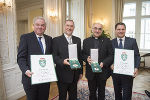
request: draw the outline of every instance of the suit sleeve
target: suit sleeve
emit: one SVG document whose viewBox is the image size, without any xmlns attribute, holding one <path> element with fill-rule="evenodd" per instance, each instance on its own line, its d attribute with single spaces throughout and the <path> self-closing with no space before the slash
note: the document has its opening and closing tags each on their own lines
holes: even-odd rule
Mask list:
<svg viewBox="0 0 150 100">
<path fill-rule="evenodd" d="M 140 56 L 139 51 L 137 44 L 136 39 L 134 39 L 133 48 L 134 52 L 135 64 L 135 68 L 138 68 L 140 65 L 140 58 L 141 60 Z"/>
<path fill-rule="evenodd" d="M 87 59 L 89 55 L 88 54 L 87 47 L 88 47 L 85 39 L 83 42 L 83 47 L 82 54 L 84 63 L 85 62 L 87 62 Z"/>
<path fill-rule="evenodd" d="M 29 71 L 29 67 L 27 63 L 28 55 L 27 47 L 28 49 L 27 41 L 25 35 L 22 35 L 20 39 L 19 48 L 18 47 L 17 61 L 18 64 L 20 69 L 21 69 L 22 73 L 26 74 L 25 73 L 28 69 Z"/>
<path fill-rule="evenodd" d="M 52 49 L 53 53 L 52 52 L 53 56 L 55 64 L 59 64 L 58 65 L 63 67 L 63 63 L 64 59 L 60 57 L 59 53 L 58 49 L 59 50 L 58 46 L 59 46 L 58 42 L 59 43 L 58 39 L 54 38 L 52 43 L 54 44 L 52 45 L 53 47 L 52 46 L 53 50 Z M 62 49 L 63 49 L 63 48 L 62 47 Z"/>
<path fill-rule="evenodd" d="M 104 66 L 108 66 L 108 67 L 113 63 L 114 57 L 114 51 L 112 45 L 112 43 L 110 39 L 108 39 L 107 42 L 106 47 L 107 45 L 107 56 L 103 61 Z"/>
<path fill-rule="evenodd" d="M 48 39 L 49 37 L 49 44 L 50 50 L 50 54 L 52 54 L 52 37 L 49 36 Z"/>
<path fill-rule="evenodd" d="M 82 59 L 83 55 L 82 57 L 81 44 L 81 40 L 79 38 L 78 49 L 78 59 L 80 63 L 81 67 L 80 72 L 80 74 L 83 74 L 83 57 Z"/>
</svg>

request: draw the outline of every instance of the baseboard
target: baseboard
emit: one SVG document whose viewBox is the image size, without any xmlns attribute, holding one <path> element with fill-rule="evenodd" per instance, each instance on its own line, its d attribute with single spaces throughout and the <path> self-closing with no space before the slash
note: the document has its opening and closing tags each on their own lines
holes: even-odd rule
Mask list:
<svg viewBox="0 0 150 100">
<path fill-rule="evenodd" d="M 26 95 L 25 94 L 25 93 L 23 89 L 21 90 L 16 92 L 8 96 L 7 95 L 7 100 L 16 100 Z"/>
</svg>

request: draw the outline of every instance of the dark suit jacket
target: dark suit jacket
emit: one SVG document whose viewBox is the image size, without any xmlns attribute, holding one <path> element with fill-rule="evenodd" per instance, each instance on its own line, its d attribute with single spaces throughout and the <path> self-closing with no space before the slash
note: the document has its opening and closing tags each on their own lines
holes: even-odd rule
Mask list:
<svg viewBox="0 0 150 100">
<path fill-rule="evenodd" d="M 134 50 L 134 60 L 135 68 L 138 68 L 140 65 L 140 57 L 139 50 L 137 44 L 136 39 L 128 37 L 125 37 L 124 49 L 133 50 Z M 119 47 L 118 46 L 117 38 L 116 38 L 112 40 L 112 44 L 114 49 Z"/>
<path fill-rule="evenodd" d="M 26 71 L 31 69 L 30 66 L 30 55 L 38 55 L 43 54 L 39 44 L 35 33 L 33 31 L 32 33 L 24 34 L 21 36 L 20 41 L 19 47 L 18 50 L 17 61 L 20 68 L 22 72 L 22 83 L 26 86 L 30 85 L 31 83 L 31 81 L 29 77 L 25 75 L 25 73 Z M 52 52 L 52 39 L 51 37 L 44 34 L 43 37 L 44 35 L 46 45 L 46 49 L 45 54 L 51 54 Z"/>
<path fill-rule="evenodd" d="M 83 73 L 82 72 L 82 68 L 74 71 L 72 70 L 71 70 L 70 66 L 67 66 L 63 64 L 64 59 L 69 58 L 68 49 L 68 42 L 65 37 L 64 34 L 62 35 L 57 37 L 53 39 L 53 53 L 54 61 L 56 65 L 56 71 L 58 79 L 58 81 L 66 83 L 70 83 L 74 80 L 72 79 L 78 80 L 79 78 L 79 74 Z M 73 36 L 72 37 L 73 44 L 77 44 L 77 47 L 78 59 L 82 67 L 81 54 L 81 42 L 80 38 Z"/>
<path fill-rule="evenodd" d="M 99 78 L 100 77 L 105 80 L 109 77 L 111 73 L 110 66 L 113 62 L 113 54 L 114 54 L 111 41 L 110 40 L 110 39 L 102 37 L 100 37 L 99 39 L 98 37 L 99 45 L 98 47 L 99 49 L 98 62 L 101 63 L 99 62 L 103 62 L 104 65 L 102 69 L 102 73 L 99 74 Z M 92 80 L 94 76 L 95 73 L 93 73 L 91 67 L 88 63 L 87 60 L 88 56 L 90 56 L 90 49 L 94 49 L 94 37 L 90 37 L 86 39 L 83 42 L 83 54 L 84 60 L 86 63 L 86 76 L 88 80 Z"/>
</svg>

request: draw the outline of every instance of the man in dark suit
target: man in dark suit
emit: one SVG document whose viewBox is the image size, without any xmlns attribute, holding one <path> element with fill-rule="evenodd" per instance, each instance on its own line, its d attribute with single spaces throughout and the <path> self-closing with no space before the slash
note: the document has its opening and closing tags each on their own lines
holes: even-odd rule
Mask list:
<svg viewBox="0 0 150 100">
<path fill-rule="evenodd" d="M 113 51 L 112 44 L 109 38 L 104 37 L 100 36 L 102 35 L 103 28 L 102 24 L 98 23 L 94 23 L 92 27 L 92 28 L 93 35 L 92 36 L 88 38 L 83 41 L 83 52 L 84 60 L 86 63 L 86 77 L 88 80 L 88 85 L 90 93 L 89 98 L 89 100 L 105 100 L 105 89 L 106 81 L 110 75 L 110 66 L 113 62 Z M 90 57 L 90 50 L 92 49 L 98 49 L 98 62 L 99 62 L 101 69 L 102 67 L 102 72 L 98 73 L 95 73 L 92 71 L 91 64 L 92 61 Z M 98 97 L 97 99 L 96 91 L 98 88 Z"/>
<path fill-rule="evenodd" d="M 30 59 L 30 55 L 38 55 L 51 54 L 52 52 L 52 39 L 51 37 L 44 34 L 44 33 L 46 29 L 46 25 L 45 21 L 43 17 L 36 17 L 35 19 L 34 17 L 33 23 L 34 31 L 30 33 L 26 34 L 23 34 L 20 39 L 20 42 L 18 50 L 17 61 L 20 68 L 22 72 L 22 81 L 25 92 L 26 92 L 27 100 L 48 100 L 49 94 L 50 83 L 45 83 L 41 84 L 31 85 L 31 77 L 33 73 L 31 72 Z"/>
<path fill-rule="evenodd" d="M 59 93 L 59 100 L 66 100 L 67 94 L 68 91 L 69 99 L 70 100 L 77 100 L 77 83 L 79 79 L 79 76 L 81 79 L 82 75 L 82 68 L 80 69 L 72 70 L 70 67 L 69 60 L 68 45 L 72 43 L 75 44 L 77 44 L 77 53 L 78 59 L 80 62 L 80 63 L 82 67 L 81 54 L 81 42 L 80 38 L 76 37 L 72 35 L 75 26 L 73 20 L 66 20 L 64 30 L 65 30 L 64 34 L 53 39 L 53 53 L 54 61 L 56 65 L 56 72 L 58 79 L 58 83 L 57 81 Z"/>
<path fill-rule="evenodd" d="M 115 25 L 115 30 L 117 38 L 116 38 L 112 40 L 112 44 L 114 49 L 117 48 L 132 50 L 134 50 L 134 63 L 133 61 L 135 68 L 134 77 L 132 76 L 120 74 L 114 74 L 112 75 L 114 88 L 115 92 L 115 100 L 131 100 L 132 94 L 133 78 L 137 76 L 138 70 L 138 68 L 140 64 L 140 56 L 138 47 L 136 41 L 136 39 L 130 38 L 125 36 L 126 30 L 126 25 L 124 23 L 120 22 Z M 113 65 L 112 68 L 113 70 Z"/>
</svg>

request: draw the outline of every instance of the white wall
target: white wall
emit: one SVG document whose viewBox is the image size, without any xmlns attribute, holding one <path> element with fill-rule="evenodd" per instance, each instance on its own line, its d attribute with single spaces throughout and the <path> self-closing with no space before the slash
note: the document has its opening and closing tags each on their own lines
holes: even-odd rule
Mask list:
<svg viewBox="0 0 150 100">
<path fill-rule="evenodd" d="M 4 78 L 5 88 L 6 92 L 7 100 L 16 100 L 21 97 L 25 95 L 21 81 L 21 74 L 22 74 L 19 68 L 16 60 L 17 58 L 17 37 L 18 33 L 17 32 L 16 7 L 15 1 L 22 1 L 22 0 L 14 0 L 10 0 L 11 6 L 11 7 L 6 10 L 5 11 L 4 13 L 0 13 L 0 50 L 0 59 L 2 63 L 2 70 Z M 33 0 L 30 0 L 29 2 L 23 0 L 27 3 L 20 3 L 23 4 L 18 6 L 20 6 L 18 10 L 17 8 L 18 13 L 19 13 L 17 17 L 19 21 L 23 20 L 27 20 L 28 16 L 28 13 L 29 9 L 35 9 L 39 7 L 41 7 L 42 4 L 36 0 L 34 1 L 38 3 L 34 3 Z M 26 29 L 27 25 L 25 25 L 25 30 L 28 30 Z M 25 4 L 28 7 L 26 8 L 25 9 Z M 21 31 L 21 27 L 17 27 L 20 29 Z M 29 3 L 29 4 L 30 5 L 26 4 Z M 26 32 L 27 31 L 23 32 L 26 33 Z M 26 21 L 25 23 L 27 24 Z M 38 0 L 40 1 L 42 0 Z M 29 7 L 30 6 L 32 7 Z"/>
<path fill-rule="evenodd" d="M 17 47 L 16 44 L 16 15 L 15 6 L 15 2 L 14 0 L 10 0 L 11 7 L 5 10 L 3 14 L 2 12 L 0 15 L 0 48 L 1 48 L 0 53 L 0 58 L 2 62 L 2 72 L 3 72 L 6 94 L 8 100 L 16 100 L 19 96 L 23 96 L 18 94 L 19 91 L 21 95 L 22 94 L 25 92 L 21 91 L 22 90 L 21 77 L 21 73 L 16 62 Z"/>
</svg>

